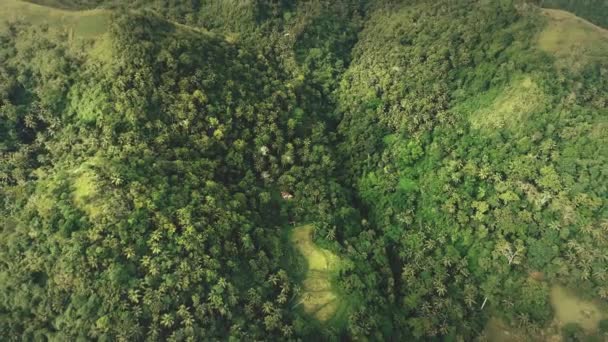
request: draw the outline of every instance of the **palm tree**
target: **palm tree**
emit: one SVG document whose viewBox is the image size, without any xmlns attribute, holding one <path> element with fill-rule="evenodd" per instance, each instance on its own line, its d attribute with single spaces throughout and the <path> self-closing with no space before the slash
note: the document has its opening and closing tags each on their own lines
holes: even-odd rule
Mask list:
<svg viewBox="0 0 608 342">
<path fill-rule="evenodd" d="M 472 307 L 476 302 L 473 295 L 468 293 L 467 293 L 464 298 L 465 303 L 468 307 Z"/>
<path fill-rule="evenodd" d="M 608 233 L 608 219 L 603 219 L 600 223 L 600 227 L 603 231 Z"/>
<path fill-rule="evenodd" d="M 439 280 L 435 280 L 434 284 L 436 292 L 441 296 L 443 296 L 447 291 L 447 290 L 444 284 Z"/>
<path fill-rule="evenodd" d="M 285 304 L 283 303 L 287 302 L 287 297 L 285 293 L 283 292 L 281 292 L 277 298 L 277 303 L 281 304 Z"/>
<path fill-rule="evenodd" d="M 594 278 L 595 278 L 600 281 L 602 281 L 602 282 L 606 280 L 606 270 L 603 268 L 601 268 L 597 270 L 593 273 Z"/>
<path fill-rule="evenodd" d="M 503 299 L 502 302 L 505 307 L 510 308 L 514 307 L 514 303 L 512 301 L 505 299 Z"/>
<path fill-rule="evenodd" d="M 172 326 L 174 322 L 172 315 L 168 314 L 164 314 L 161 319 L 161 325 L 162 325 L 168 328 Z"/>
<path fill-rule="evenodd" d="M 550 223 L 549 224 L 549 228 L 550 228 L 555 231 L 560 231 L 561 229 L 561 227 L 559 223 L 560 222 L 554 221 Z"/>
<path fill-rule="evenodd" d="M 529 324 L 530 321 L 528 315 L 524 313 L 519 313 L 517 317 L 519 322 L 520 327 L 526 328 Z"/>
<path fill-rule="evenodd" d="M 451 257 L 447 255 L 446 254 L 443 258 L 443 265 L 447 267 L 451 266 L 452 264 Z"/>
<path fill-rule="evenodd" d="M 449 327 L 447 323 L 445 321 L 440 324 L 439 332 L 440 330 L 441 335 L 447 335 L 448 331 L 449 331 Z"/>
<path fill-rule="evenodd" d="M 262 307 L 262 311 L 267 314 L 270 314 L 273 310 L 273 308 L 272 303 L 268 302 L 265 302 Z"/>
<path fill-rule="evenodd" d="M 335 240 L 336 236 L 336 231 L 335 226 L 334 228 L 329 230 L 326 236 L 327 239 L 333 241 Z"/>
<path fill-rule="evenodd" d="M 585 225 L 581 228 L 581 232 L 586 233 L 584 234 L 589 234 L 593 231 L 593 227 L 589 224 L 586 225 Z"/>
<path fill-rule="evenodd" d="M 292 335 L 293 333 L 293 328 L 291 326 L 287 325 L 286 325 L 281 329 L 284 336 L 287 337 Z"/>
<path fill-rule="evenodd" d="M 130 300 L 134 303 L 138 303 L 139 301 L 139 290 L 137 289 L 132 289 L 128 291 L 128 296 Z"/>
</svg>

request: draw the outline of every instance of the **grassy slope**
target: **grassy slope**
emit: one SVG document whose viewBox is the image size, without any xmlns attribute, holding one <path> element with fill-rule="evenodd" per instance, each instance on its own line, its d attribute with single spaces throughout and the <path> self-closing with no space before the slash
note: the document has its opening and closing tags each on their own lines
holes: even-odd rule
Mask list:
<svg viewBox="0 0 608 342">
<path fill-rule="evenodd" d="M 538 37 L 538 45 L 540 49 L 553 55 L 557 58 L 558 66 L 567 67 L 578 70 L 587 63 L 595 60 L 608 61 L 608 31 L 568 12 L 550 9 L 543 9 L 542 12 L 547 20 L 545 28 Z"/>
<path fill-rule="evenodd" d="M 2 22 L 0 28 L 6 28 L 6 21 L 21 20 L 33 25 L 41 25 L 46 24 L 50 27 L 62 30 L 67 30 L 73 37 L 84 38 L 97 38 L 106 32 L 109 23 L 110 11 L 100 9 L 83 11 L 71 11 L 54 8 L 16 0 L 2 0 L 3 4 L 0 7 L 0 19 Z"/>
<path fill-rule="evenodd" d="M 552 306 L 555 312 L 553 321 L 536 334 L 535 340 L 561 341 L 560 333 L 562 328 L 569 323 L 575 323 L 579 325 L 588 333 L 592 334 L 597 331 L 599 321 L 605 318 L 608 313 L 602 312 L 601 307 L 597 303 L 581 299 L 574 293 L 559 285 L 555 285 L 551 287 L 550 297 Z M 483 332 L 483 336 L 489 341 L 504 342 L 530 340 L 531 336 L 527 335 L 525 331 L 516 327 L 507 325 L 500 319 L 493 317 L 488 322 Z"/>
<path fill-rule="evenodd" d="M 455 109 L 461 112 L 468 113 L 470 122 L 474 128 L 483 130 L 510 129 L 515 130 L 520 129 L 533 114 L 544 112 L 548 107 L 549 96 L 538 86 L 531 75 L 523 75 L 515 80 L 505 87 L 499 89 L 495 88 L 459 104 Z M 555 57 L 555 65 L 559 68 L 565 68 L 575 72 L 580 71 L 586 64 L 596 61 L 608 62 L 608 31 L 568 12 L 550 9 L 542 9 L 542 14 L 546 21 L 546 25 L 537 38 L 537 48 Z"/>
<path fill-rule="evenodd" d="M 483 95 L 476 103 L 475 111 L 471 114 L 470 119 L 472 126 L 477 129 L 498 129 L 503 128 L 516 129 L 525 124 L 530 115 L 537 112 L 541 112 L 545 110 L 547 106 L 547 97 L 535 82 L 531 78 L 527 76 L 513 82 L 508 86 L 498 91 L 491 91 Z"/>
<path fill-rule="evenodd" d="M 332 318 L 340 308 L 341 305 L 339 296 L 332 288 L 331 279 L 333 274 L 339 266 L 340 261 L 338 257 L 329 251 L 316 246 L 312 240 L 313 225 L 306 225 L 297 228 L 293 231 L 290 239 L 296 248 L 305 258 L 308 266 L 302 288 L 301 298 L 300 302 L 306 312 L 312 315 L 320 321 L 325 322 Z"/>
<path fill-rule="evenodd" d="M 106 203 L 105 202 L 100 189 L 101 182 L 97 173 L 91 166 L 103 165 L 104 161 L 98 158 L 91 158 L 75 169 L 71 170 L 72 176 L 72 182 L 71 186 L 72 190 L 72 199 L 76 207 L 85 212 L 90 218 L 94 218 L 99 215 Z"/>
<path fill-rule="evenodd" d="M 95 61 L 110 62 L 112 58 L 112 44 L 108 29 L 110 25 L 111 10 L 105 9 L 79 10 L 64 9 L 60 1 L 49 0 L 39 1 L 38 4 L 21 0 L 0 0 L 0 31 L 7 29 L 7 23 L 16 21 L 20 21 L 33 26 L 48 25 L 49 28 L 68 33 L 71 42 L 77 47 L 92 41 L 93 45 L 86 45 L 85 52 Z M 180 33 L 211 34 L 209 31 L 169 21 Z M 99 107 L 89 106 L 88 110 L 95 110 Z"/>
<path fill-rule="evenodd" d="M 551 290 L 551 301 L 555 311 L 555 319 L 562 325 L 569 323 L 577 323 L 587 331 L 592 332 L 596 331 L 599 321 L 605 317 L 607 313 L 603 313 L 598 305 L 593 302 L 584 300 L 578 297 L 572 292 L 561 286 L 553 286 Z"/>
</svg>

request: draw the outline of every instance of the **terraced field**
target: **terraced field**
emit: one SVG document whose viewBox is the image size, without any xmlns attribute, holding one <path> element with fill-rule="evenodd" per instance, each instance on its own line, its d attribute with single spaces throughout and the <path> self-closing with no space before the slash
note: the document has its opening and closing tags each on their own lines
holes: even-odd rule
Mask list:
<svg viewBox="0 0 608 342">
<path fill-rule="evenodd" d="M 290 239 L 297 249 L 305 258 L 308 266 L 305 280 L 303 282 L 302 291 L 299 304 L 303 305 L 304 310 L 322 322 L 326 321 L 333 317 L 339 307 L 340 299 L 338 295 L 332 288 L 330 279 L 333 272 L 337 269 L 339 262 L 339 258 L 329 251 L 316 246 L 312 240 L 313 229 L 313 225 L 305 225 L 294 229 Z"/>
</svg>

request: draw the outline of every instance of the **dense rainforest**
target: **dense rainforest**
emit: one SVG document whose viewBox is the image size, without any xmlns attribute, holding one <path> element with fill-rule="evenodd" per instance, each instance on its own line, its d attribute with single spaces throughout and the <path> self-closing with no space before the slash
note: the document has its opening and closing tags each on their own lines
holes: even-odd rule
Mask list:
<svg viewBox="0 0 608 342">
<path fill-rule="evenodd" d="M 0 336 L 7 341 L 157 341 L 258 340 L 525 341 L 529 340 L 602 341 L 608 339 L 608 33 L 606 1 L 440 0 L 151 0 L 0 0 Z"/>
</svg>

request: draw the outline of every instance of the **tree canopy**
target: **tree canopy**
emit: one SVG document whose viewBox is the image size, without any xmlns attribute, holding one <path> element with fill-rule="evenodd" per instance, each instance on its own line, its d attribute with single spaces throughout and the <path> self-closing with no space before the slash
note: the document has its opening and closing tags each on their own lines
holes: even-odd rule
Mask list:
<svg viewBox="0 0 608 342">
<path fill-rule="evenodd" d="M 554 13 L 537 5 L 567 9 L 602 26 L 605 8 L 560 1 L 364 1 L 229 1 L 31 1 L 39 5 L 21 3 L 23 15 L 0 17 L 0 249 L 0 334 L 8 340 L 194 341 L 203 340 L 438 340 L 465 341 L 483 337 L 489 319 L 498 318 L 532 338 L 545 335 L 554 320 L 549 291 L 554 283 L 568 286 L 606 310 L 608 297 L 608 168 L 608 32 L 568 13 Z M 300 304 L 302 296 L 314 295 L 314 286 L 306 282 L 307 260 L 290 235 L 294 226 L 306 225 L 316 245 L 341 263 L 322 289 L 349 304 L 332 307 L 332 319 L 320 321 Z M 566 338 L 605 338 L 604 322 L 593 332 L 572 323 L 559 328 Z M 44 5 L 49 19 L 38 17 Z M 99 13 L 108 20 L 91 20 Z"/>
</svg>

